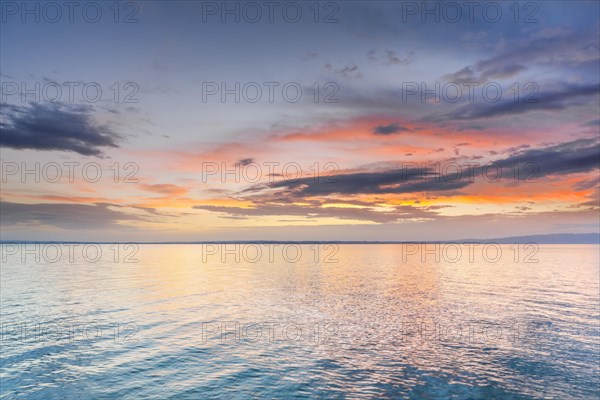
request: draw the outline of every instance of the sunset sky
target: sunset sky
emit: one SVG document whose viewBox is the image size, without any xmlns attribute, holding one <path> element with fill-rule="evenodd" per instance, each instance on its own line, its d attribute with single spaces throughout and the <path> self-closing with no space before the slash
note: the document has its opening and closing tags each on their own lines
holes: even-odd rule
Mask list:
<svg viewBox="0 0 600 400">
<path fill-rule="evenodd" d="M 447 8 L 439 20 L 392 1 L 355 1 L 321 2 L 317 16 L 311 2 L 296 2 L 303 14 L 296 23 L 285 19 L 279 5 L 270 22 L 266 8 L 257 23 L 231 15 L 222 15 L 202 2 L 140 2 L 121 7 L 117 24 L 107 4 L 98 23 L 87 22 L 76 9 L 73 23 L 64 15 L 57 21 L 26 19 L 3 6 L 0 41 L 2 96 L 0 145 L 2 164 L 1 216 L 2 240 L 173 241 L 214 240 L 440 240 L 540 234 L 598 232 L 600 146 L 600 3 L 596 1 L 498 2 L 502 15 L 495 23 L 477 7 L 470 22 L 465 7 L 456 22 L 449 21 L 455 12 Z M 56 164 L 63 169 L 61 178 L 54 182 Z M 100 100 L 92 102 L 97 87 L 103 91 Z M 71 99 L 65 82 L 75 83 Z M 95 183 L 96 165 L 103 169 Z M 122 22 L 131 13 L 132 24 Z M 222 83 L 230 93 L 222 96 Z"/>
</svg>

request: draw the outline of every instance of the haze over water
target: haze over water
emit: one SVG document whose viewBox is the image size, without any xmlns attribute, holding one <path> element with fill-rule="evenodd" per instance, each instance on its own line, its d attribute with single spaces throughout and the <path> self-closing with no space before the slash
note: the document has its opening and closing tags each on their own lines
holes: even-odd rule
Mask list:
<svg viewBox="0 0 600 400">
<path fill-rule="evenodd" d="M 196 245 L 139 245 L 138 252 L 101 245 L 102 257 L 97 263 L 83 258 L 79 250 L 53 263 L 11 253 L 4 243 L 1 271 L 2 358 L 1 369 L 2 399 L 121 398 L 171 398 L 175 399 L 222 398 L 553 398 L 587 399 L 599 397 L 599 249 L 597 245 L 539 245 L 538 251 L 501 245 L 502 256 L 496 262 L 493 248 L 485 258 L 478 246 L 472 262 L 464 252 L 458 261 L 450 251 L 435 261 L 435 254 L 422 255 L 401 244 L 317 246 L 299 245 L 282 254 L 282 246 L 263 250 L 259 258 L 255 249 L 238 247 L 228 254 L 219 248 Z"/>
</svg>

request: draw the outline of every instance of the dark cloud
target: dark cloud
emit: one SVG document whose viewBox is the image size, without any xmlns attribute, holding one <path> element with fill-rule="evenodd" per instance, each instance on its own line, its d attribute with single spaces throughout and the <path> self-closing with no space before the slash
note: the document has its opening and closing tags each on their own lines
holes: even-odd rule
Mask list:
<svg viewBox="0 0 600 400">
<path fill-rule="evenodd" d="M 27 106 L 19 106 L 3 104 L 0 110 L 0 146 L 17 149 L 29 149 L 45 151 L 60 151 L 75 152 L 83 155 L 100 157 L 104 148 L 118 148 L 117 141 L 120 137 L 107 126 L 97 124 L 92 117 L 93 110 L 92 106 L 68 105 L 59 103 L 39 104 L 34 103 Z"/>
<path fill-rule="evenodd" d="M 202 205 L 195 206 L 192 208 L 197 209 L 226 214 L 228 218 L 242 219 L 254 217 L 271 216 L 301 216 L 308 219 L 323 218 L 335 218 L 347 220 L 361 220 L 379 223 L 387 223 L 396 221 L 405 218 L 434 218 L 437 214 L 435 209 L 420 208 L 411 206 L 400 206 L 390 207 L 387 211 L 375 210 L 372 204 L 364 203 L 364 208 L 322 207 L 331 201 L 321 200 L 311 200 L 308 205 L 292 205 L 284 203 L 280 203 L 275 199 L 258 199 L 254 201 L 255 208 L 222 206 Z"/>
<path fill-rule="evenodd" d="M 510 147 L 502 151 L 503 154 L 512 154 L 517 153 L 523 150 L 531 148 L 531 145 L 529 144 L 523 144 L 521 145 Z"/>
<path fill-rule="evenodd" d="M 525 38 L 515 41 L 503 51 L 498 52 L 495 56 L 481 61 L 476 64 L 477 69 L 483 71 L 493 70 L 507 66 L 520 64 L 524 60 L 536 64 L 560 64 L 573 66 L 592 61 L 598 61 L 600 57 L 598 50 L 597 28 L 592 29 L 596 32 L 575 33 L 565 29 L 545 30 L 540 30 Z"/>
<path fill-rule="evenodd" d="M 461 105 L 452 111 L 441 115 L 431 115 L 423 119 L 430 121 L 440 122 L 454 120 L 467 120 L 521 114 L 536 111 L 548 111 L 563 110 L 569 107 L 580 104 L 578 98 L 600 94 L 600 85 L 596 84 L 577 86 L 572 85 L 564 87 L 560 90 L 534 93 L 531 98 L 527 98 L 533 102 L 525 102 L 525 98 L 516 100 L 511 96 L 506 100 L 501 100 L 495 103 L 489 102 L 481 102 Z"/>
<path fill-rule="evenodd" d="M 378 205 L 386 200 L 361 201 L 356 198 L 336 201 L 334 196 L 376 195 L 422 193 L 424 199 L 465 194 L 460 190 L 483 179 L 483 172 L 495 167 L 501 171 L 501 180 L 495 183 L 506 186 L 516 184 L 515 171 L 519 172 L 518 179 L 520 183 L 538 180 L 543 177 L 591 172 L 600 169 L 600 143 L 593 139 L 579 139 L 574 141 L 555 144 L 539 148 L 531 148 L 527 145 L 514 147 L 496 155 L 502 154 L 502 158 L 473 167 L 471 174 L 464 171 L 461 177 L 449 172 L 446 176 L 440 173 L 444 168 L 411 167 L 416 164 L 407 163 L 401 168 L 381 169 L 377 171 L 342 174 L 329 179 L 319 180 L 312 177 L 294 180 L 285 180 L 257 185 L 236 194 L 236 198 L 250 202 L 252 207 L 243 207 L 210 205 L 197 205 L 192 208 L 218 213 L 231 218 L 256 218 L 264 216 L 301 216 L 309 220 L 316 218 L 333 218 L 374 222 L 378 224 L 415 220 L 438 220 L 443 217 L 438 212 L 444 205 L 433 207 L 405 206 L 394 206 L 383 209 Z M 592 178 L 578 182 L 575 190 L 585 190 L 598 186 L 598 178 Z M 591 198 L 588 202 L 578 205 L 578 207 L 597 207 L 597 198 Z M 530 212 L 529 206 L 519 205 L 513 213 Z M 334 207 L 331 203 L 340 202 L 357 207 Z M 493 176 L 499 175 L 492 171 Z"/>
<path fill-rule="evenodd" d="M 391 50 L 387 50 L 383 51 L 383 55 L 379 56 L 377 50 L 370 50 L 367 54 L 367 58 L 372 61 L 381 63 L 385 65 L 407 65 L 413 63 L 415 56 L 415 51 L 409 51 L 405 57 L 398 55 L 395 51 Z"/>
<path fill-rule="evenodd" d="M 506 79 L 516 75 L 521 72 L 527 69 L 525 66 L 518 64 L 512 64 L 508 65 L 503 65 L 493 66 L 479 71 L 476 66 L 468 66 L 456 72 L 443 76 L 443 79 L 447 81 L 460 84 L 477 82 L 482 84 L 487 82 L 492 79 Z"/>
<path fill-rule="evenodd" d="M 281 196 L 281 203 L 288 203 L 290 198 L 304 198 L 316 196 L 370 194 L 392 194 L 434 192 L 444 192 L 444 195 L 457 194 L 459 190 L 464 188 L 483 176 L 484 170 L 495 176 L 493 168 L 501 169 L 501 176 L 506 183 L 515 179 L 515 166 L 519 166 L 519 181 L 530 180 L 547 176 L 587 172 L 600 168 L 600 147 L 597 141 L 590 139 L 581 139 L 574 141 L 536 149 L 514 148 L 512 153 L 504 158 L 485 164 L 474 166 L 472 171 L 468 171 L 466 165 L 461 176 L 457 177 L 453 169 L 448 169 L 448 175 L 439 174 L 440 168 L 426 167 L 416 168 L 410 163 L 404 164 L 402 168 L 371 172 L 364 172 L 336 175 L 332 179 L 318 180 L 311 177 L 294 180 L 284 180 L 262 185 L 258 185 L 241 192 L 241 196 L 255 196 L 259 198 L 264 190 L 279 190 L 275 193 L 270 192 L 266 195 L 273 201 L 274 196 Z"/>
<path fill-rule="evenodd" d="M 438 176 L 432 168 L 413 168 L 407 164 L 406 168 L 402 168 L 385 171 L 356 173 L 339 175 L 327 180 L 316 180 L 312 178 L 306 178 L 294 180 L 284 180 L 268 184 L 269 189 L 285 189 L 284 193 L 288 196 L 303 198 L 313 196 L 326 196 L 334 194 L 352 195 L 363 194 L 413 193 L 435 191 L 448 191 L 460 189 L 466 187 L 470 182 L 465 178 L 456 179 L 455 175 L 447 176 Z M 246 193 L 261 191 L 264 187 L 260 186 L 246 190 Z"/>
<path fill-rule="evenodd" d="M 573 141 L 559 144 L 544 148 L 520 151 L 502 160 L 493 161 L 490 165 L 498 168 L 511 169 L 518 164 L 535 166 L 535 173 L 533 178 L 542 177 L 552 175 L 562 175 L 574 173 L 588 172 L 600 168 L 600 145 L 596 140 L 590 139 L 581 139 Z M 523 173 L 531 173 L 534 169 L 529 170 Z"/>
<path fill-rule="evenodd" d="M 594 32 L 575 33 L 565 29 L 544 29 L 534 32 L 528 36 L 511 41 L 511 45 L 497 51 L 497 55 L 480 61 L 451 74 L 445 75 L 444 79 L 457 83 L 472 82 L 485 82 L 491 79 L 507 79 L 527 69 L 522 63 L 526 60 L 528 64 L 539 65 L 564 65 L 572 67 L 592 62 L 597 62 L 600 58 L 597 36 L 598 36 L 597 27 Z"/>
<path fill-rule="evenodd" d="M 479 80 L 475 72 L 474 67 L 470 66 L 467 66 L 456 72 L 443 76 L 442 78 L 447 81 L 460 84 L 468 82 L 475 82 Z"/>
<path fill-rule="evenodd" d="M 524 66 L 519 64 L 511 64 L 509 65 L 502 65 L 495 67 L 490 68 L 483 70 L 481 76 L 481 80 L 486 81 L 493 79 L 506 79 L 516 75 L 521 72 L 528 68 Z"/>
<path fill-rule="evenodd" d="M 354 65 L 350 67 L 346 67 L 342 69 L 335 70 L 335 73 L 340 76 L 347 78 L 361 78 L 362 76 L 357 66 L 355 65 Z"/>
<path fill-rule="evenodd" d="M 328 72 L 332 72 L 337 75 L 344 78 L 349 79 L 359 79 L 363 77 L 357 65 L 348 66 L 341 68 L 334 68 L 331 64 L 327 63 L 329 64 L 325 64 L 323 68 Z"/>
<path fill-rule="evenodd" d="M 411 64 L 414 60 L 414 55 L 415 53 L 413 51 L 409 52 L 407 56 L 402 58 L 397 55 L 394 51 L 390 50 L 388 50 L 385 54 L 386 57 L 384 63 L 388 65 L 399 65 L 397 64 L 406 65 Z"/>
<path fill-rule="evenodd" d="M 66 229 L 74 229 L 85 228 L 90 229 L 123 226 L 118 222 L 133 221 L 142 221 L 147 220 L 140 216 L 126 213 L 110 209 L 111 204 L 101 203 L 92 205 L 57 203 L 33 204 L 26 204 L 6 202 L 0 202 L 0 208 L 1 222 L 2 226 L 8 226 L 36 224 L 48 225 Z"/>
<path fill-rule="evenodd" d="M 600 176 L 590 179 L 586 179 L 579 182 L 574 185 L 574 189 L 580 191 L 592 189 L 592 188 L 600 186 Z M 595 204 L 598 205 L 598 203 Z"/>
<path fill-rule="evenodd" d="M 403 132 L 410 131 L 410 129 L 406 127 L 402 126 L 398 123 L 391 123 L 393 124 L 385 125 L 380 125 L 373 128 L 373 133 L 379 135 L 387 135 L 394 134 L 399 132 Z"/>
<path fill-rule="evenodd" d="M 246 166 L 254 162 L 254 159 L 250 158 L 246 158 L 238 160 L 235 164 L 239 166 Z"/>
<path fill-rule="evenodd" d="M 590 127 L 600 126 L 600 119 L 595 119 L 597 120 L 592 120 L 587 122 L 582 125 L 584 126 L 592 126 Z"/>
</svg>

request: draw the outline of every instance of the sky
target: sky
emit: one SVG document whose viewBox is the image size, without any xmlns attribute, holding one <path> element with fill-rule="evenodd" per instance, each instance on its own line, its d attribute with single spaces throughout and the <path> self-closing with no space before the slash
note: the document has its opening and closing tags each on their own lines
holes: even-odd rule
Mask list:
<svg viewBox="0 0 600 400">
<path fill-rule="evenodd" d="M 0 2 L 0 76 L 1 240 L 146 241 L 259 240 L 448 240 L 560 233 L 599 232 L 600 102 L 600 3 L 596 1 L 478 2 L 349 1 L 207 2 L 197 1 L 65 2 Z"/>
</svg>

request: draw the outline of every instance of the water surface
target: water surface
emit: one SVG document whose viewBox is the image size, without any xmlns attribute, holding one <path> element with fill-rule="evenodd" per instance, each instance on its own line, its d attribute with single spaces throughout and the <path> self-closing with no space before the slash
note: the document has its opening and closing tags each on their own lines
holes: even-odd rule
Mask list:
<svg viewBox="0 0 600 400">
<path fill-rule="evenodd" d="M 478 247 L 470 261 L 468 254 L 425 254 L 402 245 L 342 245 L 328 248 L 305 245 L 281 249 L 263 247 L 259 256 L 254 248 L 217 248 L 198 245 L 140 245 L 136 251 L 101 245 L 102 257 L 94 262 L 92 255 L 83 256 L 79 248 L 68 255 L 65 249 L 56 263 L 48 253 L 37 260 L 4 245 L 0 275 L 2 336 L 1 373 L 2 399 L 23 398 L 33 399 L 262 398 L 599 398 L 599 250 L 597 245 L 540 245 L 538 251 L 501 245 L 502 256 L 496 261 L 493 248 L 484 256 Z"/>
</svg>

